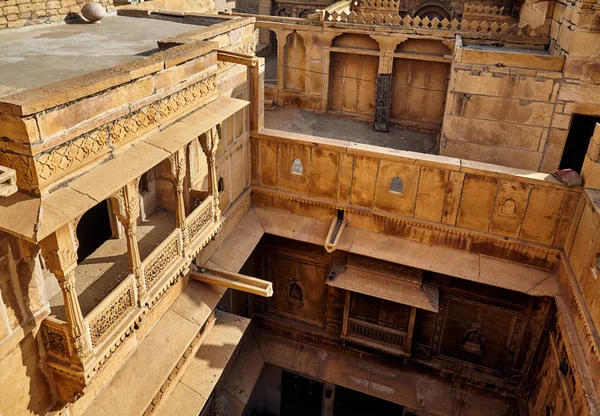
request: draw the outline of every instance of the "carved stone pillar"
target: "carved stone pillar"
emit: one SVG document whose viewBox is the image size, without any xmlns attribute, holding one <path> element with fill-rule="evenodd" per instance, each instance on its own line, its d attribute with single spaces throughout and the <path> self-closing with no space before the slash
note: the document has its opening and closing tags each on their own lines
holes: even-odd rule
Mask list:
<svg viewBox="0 0 600 416">
<path fill-rule="evenodd" d="M 218 183 L 216 171 L 216 156 L 219 140 L 219 134 L 217 128 L 214 127 L 201 136 L 200 142 L 203 150 L 207 158 L 209 177 L 209 194 L 213 195 L 214 211 L 214 221 L 218 222 L 220 218 L 219 198 Z"/>
<path fill-rule="evenodd" d="M 72 355 L 72 367 L 83 370 L 83 364 L 91 353 L 91 347 L 88 338 L 87 331 L 75 288 L 75 278 L 74 271 L 77 264 L 77 254 L 69 225 L 65 225 L 40 242 L 47 269 L 55 275 L 59 283 L 63 296 L 66 319 L 74 351 Z"/>
<path fill-rule="evenodd" d="M 138 302 L 141 302 L 147 291 L 144 279 L 137 239 L 137 220 L 140 214 L 139 193 L 138 189 L 139 177 L 133 181 L 127 184 L 111 197 L 115 203 L 111 204 L 114 213 L 124 229 L 125 233 L 128 251 L 128 271 L 135 276 L 138 295 Z"/>
<path fill-rule="evenodd" d="M 182 230 L 184 253 L 189 244 L 189 237 L 186 222 L 186 217 L 184 193 L 184 183 L 186 172 L 186 155 L 185 148 L 182 148 L 169 157 L 171 168 L 169 176 L 173 183 L 176 200 L 176 227 Z"/>
</svg>

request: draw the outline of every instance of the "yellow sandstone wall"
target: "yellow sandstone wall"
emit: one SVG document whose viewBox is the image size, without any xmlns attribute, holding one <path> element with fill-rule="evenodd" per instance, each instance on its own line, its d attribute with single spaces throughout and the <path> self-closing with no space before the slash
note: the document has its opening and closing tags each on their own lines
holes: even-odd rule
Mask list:
<svg viewBox="0 0 600 416">
<path fill-rule="evenodd" d="M 81 7 L 89 1 L 83 0 L 0 0 L 0 29 L 5 28 L 11 28 L 42 23 L 48 23 L 56 21 L 60 21 L 74 17 L 81 12 Z M 100 0 L 96 2 L 100 2 L 105 8 L 111 9 L 113 4 L 113 0 Z"/>
<path fill-rule="evenodd" d="M 445 115 L 442 128 L 440 154 L 449 156 L 498 164 L 523 169 L 549 171 L 556 167 L 543 164 L 548 140 L 553 140 L 553 133 L 550 129 L 553 115 L 555 111 L 557 91 L 562 75 L 562 58 L 549 56 L 474 49 L 457 47 L 455 60 L 452 66 Z"/>
</svg>

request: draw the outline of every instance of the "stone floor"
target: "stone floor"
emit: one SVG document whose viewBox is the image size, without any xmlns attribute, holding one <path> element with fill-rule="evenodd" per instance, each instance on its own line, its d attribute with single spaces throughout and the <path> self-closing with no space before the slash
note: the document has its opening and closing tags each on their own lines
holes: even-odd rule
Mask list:
<svg viewBox="0 0 600 416">
<path fill-rule="evenodd" d="M 272 111 L 265 111 L 265 127 L 267 128 L 323 137 L 355 142 L 402 150 L 433 154 L 436 141 L 436 134 L 429 134 L 410 131 L 397 126 L 391 126 L 388 133 L 374 131 L 372 123 L 336 117 L 328 114 L 310 112 L 287 107 L 283 108 L 278 107 Z"/>
<path fill-rule="evenodd" d="M 42 25 L 36 27 L 2 31 L 0 35 L 0 97 L 28 89 L 45 85 L 113 66 L 145 56 L 157 50 L 157 41 L 183 33 L 199 29 L 196 25 L 152 19 L 117 16 L 108 16 L 100 22 L 95 24 L 77 22 L 68 24 Z"/>
<path fill-rule="evenodd" d="M 109 239 L 75 268 L 76 278 L 76 288 L 83 315 L 85 316 L 114 290 L 127 276 L 128 260 L 126 239 L 123 237 L 119 239 Z M 147 220 L 138 225 L 137 237 L 140 254 L 142 261 L 175 229 L 175 215 L 167 211 L 155 211 Z M 62 293 L 58 292 L 50 301 L 51 315 L 59 319 L 65 320 Z"/>
</svg>

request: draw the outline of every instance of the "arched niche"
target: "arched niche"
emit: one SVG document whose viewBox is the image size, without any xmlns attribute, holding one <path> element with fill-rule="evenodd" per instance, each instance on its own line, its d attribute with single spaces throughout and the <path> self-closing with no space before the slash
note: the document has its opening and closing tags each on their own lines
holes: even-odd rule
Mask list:
<svg viewBox="0 0 600 416">
<path fill-rule="evenodd" d="M 75 226 L 75 233 L 77 244 L 78 263 L 84 260 L 95 251 L 103 244 L 113 236 L 110 219 L 110 213 L 107 199 L 104 200 L 88 210 L 81 216 Z M 118 204 L 118 200 L 113 202 Z"/>
<path fill-rule="evenodd" d="M 304 91 L 306 74 L 305 68 L 306 62 L 306 52 L 303 38 L 295 31 L 287 36 L 284 52 L 285 54 L 285 58 L 284 62 L 285 68 L 284 88 L 294 90 Z"/>
<path fill-rule="evenodd" d="M 379 43 L 368 35 L 360 34 L 345 33 L 340 35 L 333 39 L 332 43 L 332 47 L 346 47 L 355 49 L 359 49 L 379 51 Z"/>
<path fill-rule="evenodd" d="M 416 11 L 414 15 L 419 17 L 422 19 L 426 17 L 430 19 L 437 18 L 440 20 L 446 19 L 450 20 L 451 12 L 447 5 L 441 2 L 437 2 L 425 2 L 420 4 L 416 7 Z"/>
<path fill-rule="evenodd" d="M 435 55 L 446 55 L 452 52 L 448 47 L 444 45 L 441 41 L 424 39 L 408 39 L 397 46 L 395 53 L 417 53 Z"/>
</svg>

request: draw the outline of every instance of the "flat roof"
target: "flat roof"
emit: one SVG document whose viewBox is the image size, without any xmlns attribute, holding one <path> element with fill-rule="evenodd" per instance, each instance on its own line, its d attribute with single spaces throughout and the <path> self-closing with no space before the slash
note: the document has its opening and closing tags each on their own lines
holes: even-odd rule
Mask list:
<svg viewBox="0 0 600 416">
<path fill-rule="evenodd" d="M 114 66 L 146 56 L 158 50 L 156 41 L 198 29 L 200 25 L 158 19 L 120 16 L 112 15 L 104 18 L 101 22 L 93 24 L 80 22 L 56 25 L 41 25 L 30 28 L 0 31 L 0 97 L 6 96 L 28 89 L 38 87 Z"/>
</svg>

